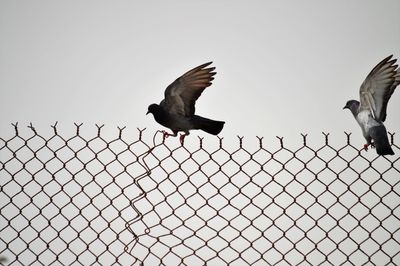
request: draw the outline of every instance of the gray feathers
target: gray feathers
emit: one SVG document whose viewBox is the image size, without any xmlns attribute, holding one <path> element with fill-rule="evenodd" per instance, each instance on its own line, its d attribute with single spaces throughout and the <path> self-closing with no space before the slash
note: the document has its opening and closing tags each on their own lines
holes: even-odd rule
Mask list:
<svg viewBox="0 0 400 266">
<path fill-rule="evenodd" d="M 360 102 L 361 104 L 360 111 L 365 110 L 370 111 L 373 117 L 376 121 L 380 121 L 384 122 L 386 118 L 386 111 L 388 102 L 395 89 L 400 83 L 400 70 L 396 68 L 399 67 L 395 64 L 397 59 L 391 59 L 393 55 L 390 55 L 374 67 L 362 84 L 360 88 Z"/>
<path fill-rule="evenodd" d="M 394 155 L 394 153 L 390 146 L 385 126 L 381 125 L 380 126 L 372 127 L 369 131 L 370 137 L 374 140 L 373 144 L 376 148 L 377 154 L 382 155 Z"/>
<path fill-rule="evenodd" d="M 390 146 L 385 127 L 383 124 L 387 115 L 386 111 L 388 102 L 395 89 L 400 83 L 400 71 L 395 63 L 398 60 L 392 59 L 392 55 L 387 57 L 375 66 L 365 79 L 360 88 L 360 101 L 352 100 L 348 101 L 343 109 L 349 109 L 352 113 L 362 130 L 363 135 L 368 142 L 364 145 L 365 150 L 371 144 L 375 146 L 378 154 L 383 155 L 394 154 L 394 153 Z"/>
</svg>

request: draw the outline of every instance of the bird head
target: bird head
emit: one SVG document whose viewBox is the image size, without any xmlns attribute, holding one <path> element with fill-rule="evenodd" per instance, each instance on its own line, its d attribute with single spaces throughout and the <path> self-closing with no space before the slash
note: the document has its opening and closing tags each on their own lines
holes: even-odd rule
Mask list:
<svg viewBox="0 0 400 266">
<path fill-rule="evenodd" d="M 146 115 L 150 113 L 154 114 L 155 113 L 159 110 L 159 105 L 155 104 L 152 104 L 148 106 L 148 110 L 146 114 Z"/>
<path fill-rule="evenodd" d="M 354 113 L 356 112 L 358 108 L 360 103 L 358 101 L 354 100 L 349 100 L 348 102 L 347 100 L 345 107 L 344 105 L 343 109 L 348 109 L 352 111 Z"/>
<path fill-rule="evenodd" d="M 346 105 L 343 108 L 343 110 L 346 109 L 354 110 L 357 109 L 360 104 L 358 101 L 354 100 L 349 100 L 351 101 L 347 101 Z"/>
</svg>

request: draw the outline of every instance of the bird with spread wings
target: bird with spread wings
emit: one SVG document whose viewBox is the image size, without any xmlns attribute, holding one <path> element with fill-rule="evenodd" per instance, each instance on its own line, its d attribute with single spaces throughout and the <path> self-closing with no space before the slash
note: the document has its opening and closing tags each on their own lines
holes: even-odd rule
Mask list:
<svg viewBox="0 0 400 266">
<path fill-rule="evenodd" d="M 225 122 L 221 121 L 217 121 L 195 115 L 195 103 L 205 89 L 210 86 L 216 72 L 214 72 L 215 67 L 207 67 L 213 62 L 208 62 L 190 70 L 178 78 L 167 87 L 164 94 L 164 99 L 158 104 L 151 104 L 148 108 L 147 114 L 149 113 L 153 114 L 155 120 L 160 124 L 172 130 L 173 134 L 168 133 L 164 131 L 164 138 L 171 136 L 177 136 L 178 131 L 182 131 L 185 133 L 180 136 L 180 140 L 183 145 L 183 143 L 185 136 L 189 135 L 189 131 L 195 129 L 199 129 L 211 134 L 216 135 L 220 133 L 223 128 Z"/>
<path fill-rule="evenodd" d="M 379 155 L 393 155 L 394 153 L 390 146 L 387 134 L 386 129 L 383 123 L 386 119 L 388 102 L 397 87 L 400 83 L 400 69 L 396 63 L 397 59 L 392 59 L 393 55 L 390 55 L 377 64 L 368 75 L 360 87 L 360 101 L 354 100 L 349 100 L 343 109 L 348 109 L 351 111 L 362 130 L 363 135 L 367 142 L 363 147 L 367 151 L 369 144 L 375 147 Z"/>
</svg>

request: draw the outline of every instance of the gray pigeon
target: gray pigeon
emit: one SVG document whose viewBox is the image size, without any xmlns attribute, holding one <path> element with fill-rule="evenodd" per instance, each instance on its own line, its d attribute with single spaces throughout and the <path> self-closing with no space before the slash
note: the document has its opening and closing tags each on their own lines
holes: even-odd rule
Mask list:
<svg viewBox="0 0 400 266">
<path fill-rule="evenodd" d="M 392 58 L 391 54 L 374 67 L 360 87 L 360 102 L 353 100 L 349 100 L 346 104 L 343 109 L 349 109 L 352 113 L 360 126 L 363 134 L 367 142 L 364 146 L 364 149 L 367 150 L 369 145 L 375 147 L 378 154 L 381 155 L 393 155 L 394 153 L 390 146 L 387 134 L 386 129 L 383 123 L 386 118 L 386 111 L 388 102 L 395 89 L 400 83 L 400 68 L 395 64 L 397 60 Z"/>
<path fill-rule="evenodd" d="M 172 130 L 173 134 L 170 134 L 164 131 L 164 138 L 171 136 L 177 136 L 178 131 L 184 131 L 184 134 L 181 134 L 180 139 L 182 145 L 185 137 L 185 136 L 189 135 L 189 130 L 195 129 L 199 129 L 211 134 L 216 135 L 220 133 L 223 128 L 225 122 L 221 121 L 216 121 L 196 115 L 195 114 L 195 103 L 205 88 L 210 86 L 216 72 L 212 72 L 216 69 L 213 67 L 205 68 L 213 62 L 208 62 L 193 69 L 187 72 L 177 79 L 167 87 L 164 94 L 165 98 L 159 104 L 151 104 L 148 108 L 147 114 L 152 113 L 156 121 L 160 124 Z"/>
</svg>

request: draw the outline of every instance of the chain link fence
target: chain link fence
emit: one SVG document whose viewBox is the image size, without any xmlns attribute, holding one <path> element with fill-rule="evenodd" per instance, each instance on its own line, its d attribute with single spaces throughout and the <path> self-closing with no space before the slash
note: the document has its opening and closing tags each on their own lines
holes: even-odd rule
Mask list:
<svg viewBox="0 0 400 266">
<path fill-rule="evenodd" d="M 319 144 L 309 144 L 309 138 L 304 134 L 297 148 L 288 148 L 282 138 L 278 138 L 275 145 L 266 145 L 263 138 L 257 138 L 255 145 L 245 145 L 247 139 L 239 137 L 235 145 L 228 144 L 221 138 L 195 139 L 192 135 L 182 147 L 177 139 L 162 140 L 162 134 L 156 133 L 152 140 L 146 140 L 146 131 L 138 130 L 131 141 L 123 128 L 119 128 L 115 138 L 107 140 L 102 126 L 97 126 L 94 134 L 87 136 L 80 131 L 82 125 L 76 125 L 76 131 L 69 138 L 60 133 L 55 124 L 49 136 L 44 137 L 31 125 L 29 130 L 21 130 L 14 124 L 15 134 L 8 139 L 0 138 L 0 253 L 8 262 L 0 261 L 4 265 L 251 265 L 400 265 L 400 158 L 400 149 L 394 140 L 394 134 L 389 134 L 396 156 L 377 156 L 374 150 L 367 152 L 351 144 L 350 134 L 345 133 L 342 145 L 332 145 L 328 134 L 323 134 Z"/>
</svg>

